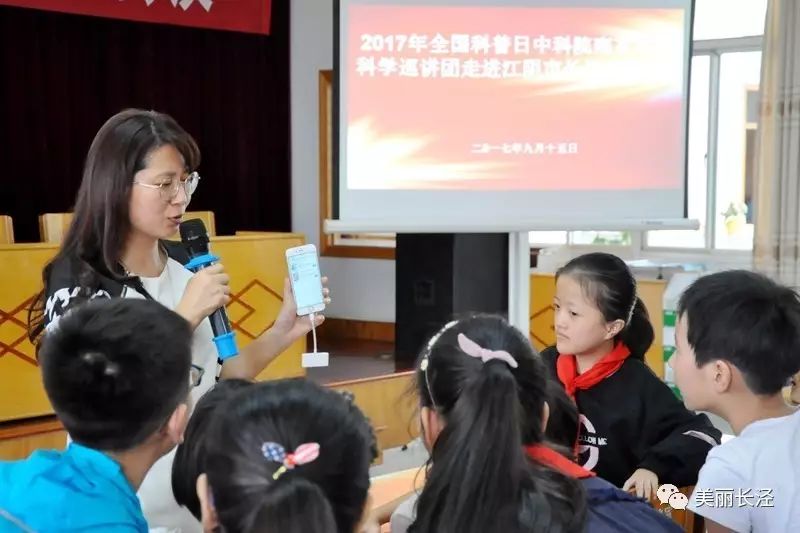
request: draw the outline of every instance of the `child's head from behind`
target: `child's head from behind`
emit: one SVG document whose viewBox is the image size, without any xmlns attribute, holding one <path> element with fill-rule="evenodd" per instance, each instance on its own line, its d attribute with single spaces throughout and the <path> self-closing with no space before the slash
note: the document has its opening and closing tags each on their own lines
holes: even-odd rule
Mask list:
<svg viewBox="0 0 800 533">
<path fill-rule="evenodd" d="M 800 299 L 794 291 L 778 284 L 760 274 L 742 270 L 722 272 L 701 277 L 686 290 L 679 301 L 676 334 L 676 351 L 670 360 L 679 387 L 689 408 L 719 412 L 727 393 L 738 392 L 762 396 L 779 395 L 782 388 L 800 368 Z"/>
<path fill-rule="evenodd" d="M 45 389 L 56 413 L 74 442 L 98 450 L 113 452 L 127 451 L 144 444 L 151 444 L 164 454 L 181 439 L 187 416 L 190 375 L 192 334 L 189 324 L 177 314 L 153 301 L 129 299 L 95 299 L 64 316 L 42 341 L 39 357 Z"/>
<path fill-rule="evenodd" d="M 240 390 L 255 384 L 250 381 L 239 379 L 225 379 L 218 383 L 198 400 L 186 427 L 184 442 L 178 446 L 173 463 L 172 472 L 172 487 L 176 502 L 185 507 L 199 520 L 201 519 L 201 508 L 196 489 L 198 477 L 205 471 L 206 441 L 208 432 L 215 410 Z"/>
<path fill-rule="evenodd" d="M 543 440 L 543 419 L 546 399 L 545 384 L 546 371 L 528 339 L 501 317 L 490 315 L 479 315 L 449 323 L 431 339 L 421 355 L 417 369 L 417 389 L 421 406 L 422 428 L 427 447 L 431 448 L 451 416 L 472 418 L 483 405 L 477 401 L 491 399 L 493 395 L 511 395 L 515 401 L 509 402 L 531 415 L 519 418 L 524 422 L 517 430 L 523 443 L 535 444 Z M 513 361 L 513 366 L 501 356 L 484 361 L 480 356 L 475 356 L 476 350 L 498 353 L 505 352 Z M 509 421 L 517 418 L 507 413 Z M 471 404 L 472 399 L 479 403 Z"/>
<path fill-rule="evenodd" d="M 526 337 L 501 317 L 481 315 L 449 323 L 431 339 L 421 354 L 417 366 L 416 386 L 420 399 L 423 437 L 431 453 L 427 480 L 417 505 L 417 517 L 411 529 L 414 533 L 431 531 L 468 533 L 480 531 L 548 531 L 552 528 L 567 531 L 580 530 L 583 518 L 583 495 L 577 482 L 532 462 L 523 448 L 544 442 L 543 428 L 547 417 L 546 368 Z"/>
<path fill-rule="evenodd" d="M 652 343 L 654 334 L 645 306 L 637 294 L 636 281 L 629 268 L 619 257 L 605 253 L 591 253 L 576 257 L 556 272 L 556 294 L 554 300 L 554 323 L 559 353 L 580 355 L 592 353 L 600 347 L 620 341 L 628 347 L 634 357 L 641 359 Z"/>
<path fill-rule="evenodd" d="M 374 436 L 367 420 L 359 409 L 339 393 L 305 380 L 284 380 L 254 384 L 236 393 L 216 412 L 225 414 L 213 417 L 206 439 L 206 476 L 200 476 L 197 489 L 203 509 L 203 523 L 207 529 L 217 524 L 227 533 L 261 531 L 347 533 L 354 532 L 364 516 L 368 499 L 369 467 L 375 456 Z M 293 459 L 297 466 L 287 468 Z"/>
</svg>

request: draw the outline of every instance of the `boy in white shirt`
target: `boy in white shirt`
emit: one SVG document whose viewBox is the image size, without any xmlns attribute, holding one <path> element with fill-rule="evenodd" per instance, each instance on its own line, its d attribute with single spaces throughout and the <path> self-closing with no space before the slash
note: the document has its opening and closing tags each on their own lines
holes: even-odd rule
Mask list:
<svg viewBox="0 0 800 533">
<path fill-rule="evenodd" d="M 675 373 L 675 379 L 689 409 L 709 411 L 723 417 L 733 428 L 736 438 L 711 450 L 702 469 L 688 508 L 705 518 L 708 532 L 788 532 L 800 525 L 800 412 L 787 405 L 782 395 L 782 388 L 800 368 L 800 299 L 794 291 L 756 273 L 745 271 L 728 271 L 702 277 L 686 290 L 679 303 L 676 336 L 677 349 L 669 363 Z"/>
</svg>

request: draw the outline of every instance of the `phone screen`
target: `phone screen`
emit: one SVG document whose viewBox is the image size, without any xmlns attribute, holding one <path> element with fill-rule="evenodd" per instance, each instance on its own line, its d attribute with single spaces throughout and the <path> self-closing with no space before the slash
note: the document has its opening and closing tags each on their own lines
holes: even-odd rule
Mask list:
<svg viewBox="0 0 800 533">
<path fill-rule="evenodd" d="M 298 310 L 315 306 L 319 306 L 323 304 L 323 298 L 322 285 L 318 257 L 314 250 L 309 253 L 305 253 L 289 256 L 287 260 L 293 290 Z"/>
</svg>

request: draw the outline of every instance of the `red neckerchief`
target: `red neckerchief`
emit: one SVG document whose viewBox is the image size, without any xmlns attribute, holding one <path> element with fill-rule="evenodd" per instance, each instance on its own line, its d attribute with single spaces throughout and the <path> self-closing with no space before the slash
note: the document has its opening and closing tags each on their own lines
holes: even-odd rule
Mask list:
<svg viewBox="0 0 800 533">
<path fill-rule="evenodd" d="M 576 359 L 575 355 L 562 354 L 557 357 L 557 374 L 567 393 L 574 401 L 576 391 L 589 389 L 618 370 L 624 362 L 630 355 L 630 350 L 622 343 L 617 343 L 613 350 L 604 356 L 587 371 L 582 374 L 578 374 Z"/>
<path fill-rule="evenodd" d="M 531 446 L 525 448 L 526 452 L 530 458 L 544 465 L 554 469 L 569 477 L 580 479 L 592 477 L 596 475 L 594 472 L 587 470 L 549 447 L 540 444 Z"/>
</svg>

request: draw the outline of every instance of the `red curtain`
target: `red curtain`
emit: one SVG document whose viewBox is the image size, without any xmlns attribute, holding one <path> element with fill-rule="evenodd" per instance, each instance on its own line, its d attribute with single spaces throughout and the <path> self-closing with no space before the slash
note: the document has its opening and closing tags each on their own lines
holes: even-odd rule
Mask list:
<svg viewBox="0 0 800 533">
<path fill-rule="evenodd" d="M 130 20 L 142 22 L 150 22 L 215 29 L 267 34 L 270 29 L 270 8 L 271 0 L 0 0 L 0 5 L 9 5 L 77 14 Z"/>
<path fill-rule="evenodd" d="M 214 210 L 219 234 L 241 229 L 288 231 L 291 226 L 289 43 L 289 1 L 273 5 L 272 31 L 269 36 L 130 22 L 0 6 L 0 214 L 12 215 L 17 241 L 38 241 L 38 214 L 70 210 L 79 184 L 84 160 L 92 138 L 105 120 L 125 107 L 138 107 L 168 112 L 197 139 L 202 152 L 201 181 L 190 210 Z"/>
</svg>

